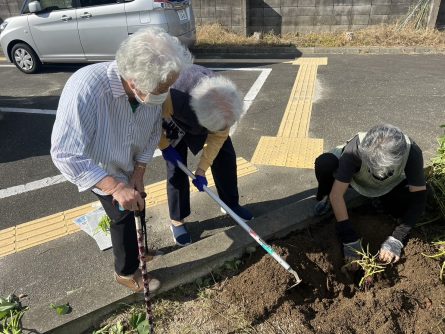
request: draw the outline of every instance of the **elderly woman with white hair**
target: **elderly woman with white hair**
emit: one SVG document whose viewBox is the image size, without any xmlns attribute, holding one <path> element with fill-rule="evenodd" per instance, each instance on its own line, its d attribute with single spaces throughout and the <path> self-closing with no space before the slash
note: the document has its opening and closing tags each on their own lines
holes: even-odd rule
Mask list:
<svg viewBox="0 0 445 334">
<path fill-rule="evenodd" d="M 191 54 L 178 40 L 159 28 L 148 28 L 141 30 L 127 38 L 121 45 L 116 55 L 116 61 L 96 64 L 84 67 L 73 74 L 66 83 L 61 96 L 51 139 L 51 154 L 54 164 L 68 180 L 76 185 L 80 191 L 92 190 L 98 198 L 112 222 L 110 229 L 115 265 L 115 278 L 117 282 L 136 292 L 142 292 L 144 288 L 139 263 L 134 211 L 140 209 L 144 223 L 145 202 L 141 195 L 144 190 L 143 176 L 147 165 L 151 160 L 160 138 L 162 127 L 162 104 L 167 97 L 169 88 L 176 80 L 181 72 L 192 64 Z M 149 289 L 154 292 L 161 285 L 158 280 L 150 276 Z"/>
<path fill-rule="evenodd" d="M 167 191 L 172 234 L 177 245 L 185 246 L 191 243 L 191 238 L 183 219 L 190 215 L 190 204 L 189 181 L 187 175 L 176 166 L 178 160 L 186 164 L 188 150 L 195 155 L 202 151 L 193 183 L 199 191 L 203 191 L 203 185 L 208 185 L 205 175 L 206 169 L 211 168 L 217 191 L 221 199 L 237 214 L 244 220 L 249 220 L 253 218 L 252 214 L 245 208 L 239 205 L 239 199 L 236 170 L 236 156 L 232 142 L 229 136 L 230 127 L 239 119 L 243 109 L 243 102 L 233 82 L 201 66 L 194 65 L 182 73 L 170 90 L 171 99 L 168 99 L 164 105 L 163 118 L 164 133 L 161 138 L 160 147 L 167 164 Z"/>
<path fill-rule="evenodd" d="M 380 260 L 389 263 L 398 261 L 409 232 L 423 212 L 426 204 L 426 185 L 423 167 L 423 159 L 422 152 L 416 143 L 396 127 L 386 124 L 374 126 L 366 133 L 358 133 L 344 145 L 338 147 L 330 153 L 324 153 L 315 160 L 315 172 L 319 184 L 317 195 L 318 202 L 315 207 L 315 214 L 320 215 L 329 212 L 331 205 L 337 221 L 336 226 L 337 235 L 343 244 L 344 257 L 348 262 L 358 257 L 355 251 L 361 249 L 361 243 L 349 218 L 344 198 L 345 193 L 350 185 L 359 193 L 370 198 L 380 197 L 382 203 L 389 213 L 396 217 L 401 219 L 401 224 L 395 227 L 392 235 L 388 236 L 381 246 L 379 254 Z"/>
</svg>

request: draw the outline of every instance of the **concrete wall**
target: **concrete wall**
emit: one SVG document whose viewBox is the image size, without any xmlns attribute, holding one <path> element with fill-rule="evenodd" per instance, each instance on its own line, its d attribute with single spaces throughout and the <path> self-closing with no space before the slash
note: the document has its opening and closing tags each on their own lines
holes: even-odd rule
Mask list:
<svg viewBox="0 0 445 334">
<path fill-rule="evenodd" d="M 273 30 L 279 33 L 296 32 L 348 30 L 358 29 L 370 25 L 393 22 L 400 18 L 408 12 L 409 8 L 415 0 L 248 0 L 248 32 L 259 31 L 269 31 Z"/>
<path fill-rule="evenodd" d="M 385 23 L 393 21 L 404 15 L 415 0 L 192 0 L 197 24 L 204 24 L 219 23 L 237 32 L 250 34 L 255 31 L 274 31 L 278 33 L 294 32 L 348 30 L 361 28 L 367 25 Z M 23 0 L 0 0 L 0 23 L 6 18 L 18 14 L 22 4 Z M 445 26 L 445 0 L 442 0 L 437 21 L 438 26 Z"/>
<path fill-rule="evenodd" d="M 243 6 L 245 6 L 245 19 L 246 25 L 245 30 L 248 35 L 256 31 L 281 33 L 294 32 L 323 31 L 350 30 L 359 29 L 371 25 L 393 22 L 403 17 L 418 0 L 243 0 L 192 0 L 198 24 L 220 23 L 224 26 L 232 28 L 237 31 L 243 30 L 237 23 L 242 22 Z M 442 0 L 439 17 L 445 16 L 445 0 Z M 231 4 L 235 10 L 230 10 Z M 241 13 L 241 21 L 238 17 Z M 234 14 L 237 19 L 233 20 Z"/>
<path fill-rule="evenodd" d="M 233 30 L 234 31 L 245 34 L 246 32 L 246 0 L 192 0 L 192 4 L 196 19 L 196 24 L 199 25 L 218 23 Z"/>
<path fill-rule="evenodd" d="M 23 1 L 21 0 L 0 0 L 0 24 L 5 19 L 11 16 L 18 15 L 20 11 Z"/>
</svg>

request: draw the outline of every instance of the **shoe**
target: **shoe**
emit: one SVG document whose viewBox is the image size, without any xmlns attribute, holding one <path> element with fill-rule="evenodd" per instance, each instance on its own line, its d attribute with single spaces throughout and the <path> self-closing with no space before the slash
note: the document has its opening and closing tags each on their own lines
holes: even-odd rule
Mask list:
<svg viewBox="0 0 445 334">
<path fill-rule="evenodd" d="M 140 268 L 133 275 L 127 276 L 122 276 L 115 273 L 115 280 L 120 284 L 126 287 L 135 292 L 144 292 L 144 287 L 142 275 Z M 149 292 L 154 292 L 158 290 L 161 286 L 161 282 L 157 279 L 147 274 Z"/>
<path fill-rule="evenodd" d="M 174 242 L 175 240 L 176 245 L 183 247 L 188 245 L 192 243 L 191 237 L 185 225 L 176 226 L 172 224 L 171 223 L 170 228 L 173 236 Z"/>
<path fill-rule="evenodd" d="M 164 252 L 157 250 L 152 249 L 148 249 L 144 257 L 146 263 L 147 263 L 165 254 L 164 253 Z"/>
<path fill-rule="evenodd" d="M 239 216 L 245 222 L 253 219 L 254 218 L 251 212 L 245 208 L 239 205 L 235 206 L 230 208 L 233 212 Z M 223 214 L 227 214 L 227 213 L 221 206 L 221 211 Z"/>
<path fill-rule="evenodd" d="M 326 214 L 331 211 L 331 207 L 330 203 L 329 198 L 328 196 L 324 196 L 323 199 L 316 203 L 314 207 L 314 212 L 315 216 L 321 216 Z"/>
</svg>

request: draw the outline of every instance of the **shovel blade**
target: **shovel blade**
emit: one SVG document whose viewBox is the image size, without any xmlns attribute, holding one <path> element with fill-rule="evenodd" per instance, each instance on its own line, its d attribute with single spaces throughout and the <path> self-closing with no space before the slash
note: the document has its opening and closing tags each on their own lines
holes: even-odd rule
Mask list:
<svg viewBox="0 0 445 334">
<path fill-rule="evenodd" d="M 302 281 L 298 275 L 295 270 L 291 269 L 287 270 L 294 276 L 295 280 L 295 284 L 291 285 L 287 290 L 289 290 L 295 287 L 301 283 Z"/>
</svg>

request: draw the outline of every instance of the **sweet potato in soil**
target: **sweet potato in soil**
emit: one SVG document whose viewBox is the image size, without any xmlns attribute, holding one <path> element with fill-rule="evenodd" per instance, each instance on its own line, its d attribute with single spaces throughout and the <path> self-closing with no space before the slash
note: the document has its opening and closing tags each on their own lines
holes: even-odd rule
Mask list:
<svg viewBox="0 0 445 334">
<path fill-rule="evenodd" d="M 421 256 L 422 252 L 430 254 L 436 250 L 430 245 L 431 238 L 445 231 L 441 223 L 413 230 L 410 240 L 405 249 L 404 255 L 397 265 L 391 265 L 373 281 L 372 287 L 363 292 L 341 272 L 342 258 L 340 245 L 336 238 L 332 221 L 327 221 L 272 244 L 299 274 L 303 280 L 302 284 L 288 291 L 287 287 L 293 282 L 292 277 L 269 256 L 264 255 L 264 251 L 258 250 L 246 261 L 244 270 L 239 274 L 219 284 L 210 300 L 211 306 L 205 311 L 212 320 L 208 332 L 217 333 L 321 333 L 445 333 L 445 323 L 441 321 L 445 316 L 445 286 L 439 279 L 439 261 Z M 381 244 L 394 228 L 394 221 L 385 215 L 353 213 L 350 218 L 364 239 L 364 245 L 369 242 L 371 253 L 377 252 Z M 205 323 L 200 328 L 200 332 L 207 332 Z M 242 325 L 233 318 L 243 318 Z"/>
</svg>

